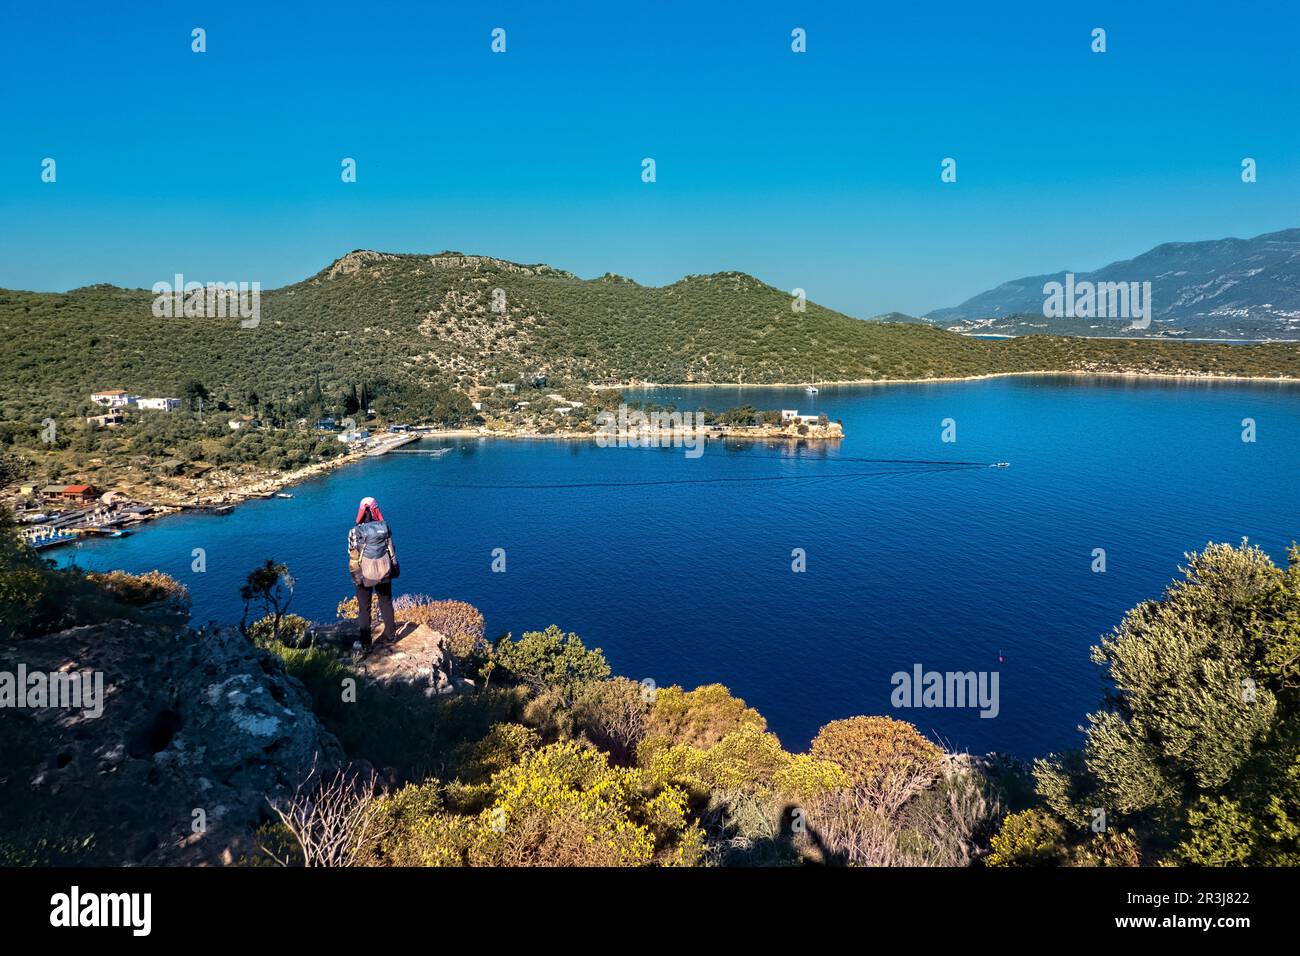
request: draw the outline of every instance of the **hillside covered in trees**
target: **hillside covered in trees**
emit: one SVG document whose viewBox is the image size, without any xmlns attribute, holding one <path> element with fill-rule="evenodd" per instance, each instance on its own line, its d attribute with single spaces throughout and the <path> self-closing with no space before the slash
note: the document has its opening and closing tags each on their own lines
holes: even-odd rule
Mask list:
<svg viewBox="0 0 1300 956">
<path fill-rule="evenodd" d="M 142 394 L 178 395 L 185 382 L 198 381 L 215 397 L 237 405 L 253 392 L 264 402 L 297 404 L 317 385 L 331 395 L 368 382 L 379 392 L 463 392 L 475 386 L 548 377 L 553 384 L 788 382 L 944 377 L 1033 370 L 1098 370 L 1300 377 L 1300 345 L 1278 344 L 1234 347 L 1192 343 L 1104 341 L 1038 335 L 1007 341 L 978 340 L 915 324 L 860 321 L 811 302 L 797 312 L 792 295 L 739 272 L 688 277 L 656 289 L 612 274 L 588 281 L 554 268 L 458 254 L 402 255 L 356 251 L 302 282 L 262 293 L 259 326 L 243 330 L 237 317 L 155 317 L 152 292 L 98 285 L 58 294 L 0 290 L 0 411 L 5 419 L 39 420 L 80 403 L 90 391 L 117 386 Z"/>
</svg>

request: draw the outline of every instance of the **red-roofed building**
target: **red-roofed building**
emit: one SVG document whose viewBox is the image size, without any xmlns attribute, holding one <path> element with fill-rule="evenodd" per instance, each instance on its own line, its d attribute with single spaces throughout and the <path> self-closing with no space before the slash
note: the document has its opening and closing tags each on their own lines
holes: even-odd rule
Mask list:
<svg viewBox="0 0 1300 956">
<path fill-rule="evenodd" d="M 92 501 L 99 496 L 94 486 L 88 485 L 70 485 L 64 487 L 60 495 L 64 500 L 81 501 Z"/>
</svg>

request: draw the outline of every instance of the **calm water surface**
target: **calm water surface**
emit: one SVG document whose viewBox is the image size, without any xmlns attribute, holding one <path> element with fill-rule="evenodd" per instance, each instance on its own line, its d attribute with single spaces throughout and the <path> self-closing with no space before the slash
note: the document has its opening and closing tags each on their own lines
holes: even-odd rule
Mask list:
<svg viewBox="0 0 1300 956">
<path fill-rule="evenodd" d="M 230 516 L 166 518 L 121 541 L 89 542 L 55 555 L 89 568 L 162 569 L 191 587 L 195 620 L 238 620 L 240 579 L 265 557 L 287 562 L 298 583 L 292 610 L 325 621 L 349 592 L 344 538 L 360 497 L 375 495 L 394 529 L 403 570 L 398 589 L 464 599 L 484 609 L 491 635 L 560 625 L 604 650 L 616 672 L 665 685 L 723 682 L 761 711 L 787 746 L 800 750 L 829 719 L 884 712 L 909 720 L 954 748 L 1033 755 L 1075 743 L 1078 725 L 1104 690 L 1088 648 L 1134 604 L 1159 594 L 1188 550 L 1247 536 L 1281 560 L 1300 526 L 1300 389 L 1281 385 L 1191 384 L 1076 378 L 1010 378 L 950 384 L 822 388 L 819 395 L 768 389 L 665 389 L 631 396 L 718 409 L 742 403 L 822 413 L 845 422 L 846 440 L 802 448 L 714 442 L 694 461 L 677 449 L 601 449 L 591 442 L 472 440 L 422 442 L 411 449 L 452 448 L 446 455 L 391 454 L 291 488 L 295 498 L 247 503 Z M 985 720 L 973 710 L 892 709 L 890 675 L 920 663 L 928 670 L 1000 672 L 1000 714 Z M 1009 469 L 887 466 L 852 458 L 1010 461 Z M 491 551 L 505 548 L 508 572 L 491 573 Z M 207 572 L 190 572 L 193 548 L 207 550 Z M 956 443 L 941 442 L 942 421 L 956 420 Z M 1241 441 L 1244 418 L 1257 422 L 1257 442 Z M 806 551 L 806 573 L 790 570 L 794 548 Z M 1091 571 L 1097 548 L 1106 550 L 1106 573 Z M 780 476 L 793 480 L 717 481 Z"/>
</svg>

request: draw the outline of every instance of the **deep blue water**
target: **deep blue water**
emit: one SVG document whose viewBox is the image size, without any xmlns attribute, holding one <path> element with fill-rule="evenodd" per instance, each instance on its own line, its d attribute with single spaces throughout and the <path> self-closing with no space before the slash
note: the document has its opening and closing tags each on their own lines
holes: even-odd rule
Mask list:
<svg viewBox="0 0 1300 956">
<path fill-rule="evenodd" d="M 742 403 L 822 412 L 844 421 L 847 437 L 837 448 L 710 444 L 704 456 L 691 461 L 678 449 L 601 449 L 591 442 L 458 440 L 448 455 L 392 454 L 292 488 L 295 499 L 251 502 L 227 517 L 170 517 L 125 540 L 88 542 L 58 556 L 94 569 L 165 570 L 191 587 L 195 621 L 239 619 L 238 583 L 267 556 L 288 563 L 297 581 L 293 611 L 326 620 L 349 590 L 344 538 L 360 497 L 373 494 L 393 527 L 403 569 L 399 590 L 465 599 L 485 610 L 491 635 L 561 625 L 604 650 L 616 672 L 665 685 L 723 682 L 761 711 L 788 747 L 802 749 L 826 720 L 885 712 L 911 721 L 952 747 L 1032 756 L 1076 742 L 1080 720 L 1100 701 L 1103 685 L 1088 648 L 1134 604 L 1159 595 L 1188 550 L 1248 536 L 1280 560 L 1300 528 L 1300 389 L 1283 385 L 1144 382 L 1108 379 L 1008 378 L 949 384 L 823 388 L 818 396 L 764 389 L 663 390 L 648 397 L 719 408 Z M 892 709 L 890 675 L 919 663 L 927 669 L 1000 672 L 1000 715 L 982 720 L 973 709 Z M 807 480 L 535 489 L 484 486 L 779 476 L 816 476 Z M 1009 469 L 944 470 L 850 462 L 846 458 L 1009 460 Z M 491 551 L 505 548 L 508 572 L 491 573 Z M 207 572 L 190 572 L 193 548 L 207 550 Z M 807 550 L 807 573 L 791 572 L 793 548 Z M 940 441 L 943 419 L 956 420 L 957 443 Z M 1257 442 L 1241 441 L 1243 418 L 1256 419 Z M 1091 572 L 1094 548 L 1106 550 L 1107 573 Z"/>
</svg>

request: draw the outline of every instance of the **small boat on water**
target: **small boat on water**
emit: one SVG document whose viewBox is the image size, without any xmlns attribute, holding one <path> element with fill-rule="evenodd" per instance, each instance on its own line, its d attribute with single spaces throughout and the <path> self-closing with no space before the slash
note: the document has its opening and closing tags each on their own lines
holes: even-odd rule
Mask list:
<svg viewBox="0 0 1300 956">
<path fill-rule="evenodd" d="M 287 493 L 280 492 L 275 494 L 275 498 L 286 499 L 293 499 L 294 495 Z"/>
<path fill-rule="evenodd" d="M 112 538 L 120 538 L 128 536 L 130 532 L 124 529 L 104 526 L 92 526 L 81 529 L 81 533 L 92 536 Z"/>
</svg>

